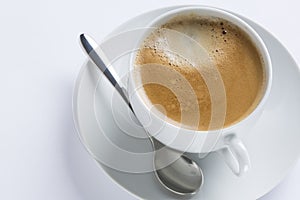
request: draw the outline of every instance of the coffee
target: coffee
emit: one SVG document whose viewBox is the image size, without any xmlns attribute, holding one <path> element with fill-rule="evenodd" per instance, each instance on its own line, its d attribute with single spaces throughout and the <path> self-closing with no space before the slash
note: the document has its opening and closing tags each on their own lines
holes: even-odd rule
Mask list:
<svg viewBox="0 0 300 200">
<path fill-rule="evenodd" d="M 143 89 L 149 101 L 154 105 L 158 104 L 162 106 L 161 112 L 164 112 L 167 117 L 175 122 L 186 124 L 198 116 L 197 130 L 206 130 L 211 129 L 210 125 L 212 117 L 212 96 L 207 84 L 205 77 L 197 69 L 197 63 L 190 59 L 184 58 L 177 53 L 165 51 L 171 44 L 163 40 L 162 33 L 166 30 L 172 30 L 188 36 L 206 50 L 208 56 L 214 64 L 220 75 L 224 85 L 226 97 L 225 99 L 226 113 L 224 113 L 224 127 L 227 127 L 240 121 L 250 114 L 257 106 L 261 98 L 265 79 L 264 64 L 258 50 L 249 37 L 245 32 L 235 25 L 223 19 L 212 17 L 202 17 L 194 15 L 187 15 L 174 18 L 153 31 L 144 41 L 137 53 L 135 63 L 137 69 L 141 69 L 139 75 L 143 84 Z M 183 87 L 179 79 L 185 79 L 193 90 L 193 94 L 187 90 L 187 86 Z M 181 45 L 182 50 L 193 52 L 192 45 Z M 188 114 L 187 121 L 182 121 L 182 115 L 184 112 Z M 180 95 L 174 92 L 170 85 L 175 85 Z M 175 39 L 172 43 L 176 44 L 182 42 Z M 192 98 L 197 102 L 197 108 L 192 102 Z M 206 67 L 208 71 L 209 72 L 210 68 Z M 162 82 L 166 84 L 159 84 Z"/>
</svg>

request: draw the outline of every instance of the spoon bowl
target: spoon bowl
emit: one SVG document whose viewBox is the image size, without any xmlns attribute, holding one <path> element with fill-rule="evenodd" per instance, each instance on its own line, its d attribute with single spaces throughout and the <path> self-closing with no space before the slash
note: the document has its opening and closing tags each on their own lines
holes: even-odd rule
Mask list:
<svg viewBox="0 0 300 200">
<path fill-rule="evenodd" d="M 202 171 L 197 164 L 197 163 L 180 152 L 171 149 L 165 146 L 157 140 L 152 137 L 150 137 L 154 149 L 156 150 L 154 160 L 154 166 L 156 170 L 155 173 L 157 177 L 161 184 L 165 186 L 170 191 L 179 195 L 192 195 L 196 193 L 201 187 L 204 181 L 204 179 Z M 170 161 L 171 159 L 173 162 L 166 166 L 166 162 Z"/>
</svg>

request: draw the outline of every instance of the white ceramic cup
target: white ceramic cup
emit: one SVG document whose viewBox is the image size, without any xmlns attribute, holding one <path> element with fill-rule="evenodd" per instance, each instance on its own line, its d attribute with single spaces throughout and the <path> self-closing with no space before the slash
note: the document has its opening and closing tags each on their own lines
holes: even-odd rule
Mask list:
<svg viewBox="0 0 300 200">
<path fill-rule="evenodd" d="M 177 9 L 167 12 L 153 20 L 147 27 L 158 27 L 167 22 L 173 17 L 192 13 L 196 15 L 216 17 L 226 20 L 236 25 L 245 32 L 256 46 L 261 55 L 264 64 L 265 76 L 264 90 L 260 101 L 252 113 L 239 122 L 223 129 L 211 131 L 201 131 L 188 129 L 177 126 L 163 119 L 153 112 L 151 110 L 137 90 L 137 84 L 135 80 L 134 73 L 130 73 L 128 81 L 128 91 L 130 102 L 137 117 L 146 130 L 159 141 L 169 147 L 183 152 L 196 153 L 200 155 L 204 155 L 210 152 L 219 152 L 224 158 L 229 168 L 238 176 L 246 172 L 250 167 L 250 160 L 248 152 L 242 140 L 246 131 L 250 129 L 259 118 L 263 110 L 270 91 L 272 79 L 272 72 L 270 56 L 264 43 L 258 34 L 248 24 L 238 17 L 225 11 L 215 8 L 200 6 L 191 6 Z M 145 33 L 136 46 L 139 47 L 144 40 L 153 29 L 145 30 Z M 130 71 L 134 70 L 134 63 L 136 56 L 136 52 L 131 56 Z"/>
</svg>

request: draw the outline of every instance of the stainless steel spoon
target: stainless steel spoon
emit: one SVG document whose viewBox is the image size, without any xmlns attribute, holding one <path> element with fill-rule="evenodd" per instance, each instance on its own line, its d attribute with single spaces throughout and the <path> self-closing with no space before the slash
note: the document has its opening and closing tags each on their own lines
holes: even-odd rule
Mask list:
<svg viewBox="0 0 300 200">
<path fill-rule="evenodd" d="M 203 178 L 203 174 L 200 168 L 197 163 L 187 157 L 180 152 L 171 149 L 165 146 L 153 137 L 147 133 L 155 151 L 154 164 L 155 169 L 155 173 L 158 179 L 163 186 L 174 193 L 181 195 L 192 195 L 196 193 L 202 185 L 204 180 Z M 126 94 L 126 90 L 120 86 L 117 80 L 117 75 L 113 69 L 108 69 L 100 55 L 96 52 L 96 48 L 99 48 L 99 46 L 92 38 L 85 34 L 80 34 L 80 41 L 83 48 L 92 62 L 99 68 L 115 88 L 122 97 L 129 107 L 135 116 L 134 111 L 132 107 Z M 165 167 L 166 159 L 173 161 L 173 162 Z M 156 151 L 160 149 L 160 151 Z"/>
</svg>

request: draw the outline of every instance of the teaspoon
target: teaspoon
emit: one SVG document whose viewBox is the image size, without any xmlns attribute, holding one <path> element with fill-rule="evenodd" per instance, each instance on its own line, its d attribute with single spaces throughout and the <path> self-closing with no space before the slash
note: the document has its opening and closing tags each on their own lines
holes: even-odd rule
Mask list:
<svg viewBox="0 0 300 200">
<path fill-rule="evenodd" d="M 202 185 L 204 180 L 202 171 L 200 167 L 194 161 L 182 154 L 182 153 L 164 146 L 163 144 L 147 133 L 150 141 L 155 152 L 154 157 L 154 162 L 155 172 L 156 176 L 161 184 L 167 189 L 172 192 L 176 194 L 183 195 L 192 195 L 196 193 Z M 92 62 L 102 71 L 105 76 L 115 88 L 127 104 L 135 116 L 134 111 L 132 107 L 126 94 L 126 90 L 120 86 L 116 78 L 118 78 L 117 75 L 113 69 L 108 69 L 100 55 L 95 50 L 100 47 L 93 39 L 86 34 L 80 34 L 80 40 L 81 44 L 84 50 Z M 174 161 L 166 166 L 166 159 Z"/>
</svg>

